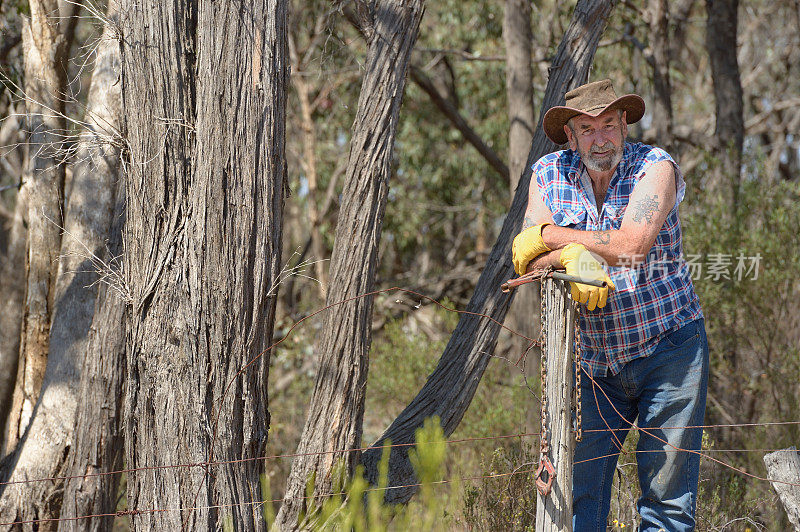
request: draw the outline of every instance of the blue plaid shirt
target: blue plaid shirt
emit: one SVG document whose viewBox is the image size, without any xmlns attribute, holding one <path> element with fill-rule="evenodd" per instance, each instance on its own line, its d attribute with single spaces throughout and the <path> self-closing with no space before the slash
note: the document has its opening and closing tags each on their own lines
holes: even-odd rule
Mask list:
<svg viewBox="0 0 800 532">
<path fill-rule="evenodd" d="M 580 323 L 580 341 L 584 362 L 595 376 L 617 374 L 626 363 L 636 358 L 650 356 L 664 333 L 703 316 L 698 298 L 694 291 L 688 266 L 682 254 L 682 241 L 677 208 L 685 193 L 685 182 L 675 161 L 662 149 L 638 143 L 626 143 L 622 159 L 610 182 L 604 203 L 598 214 L 593 192 L 581 182 L 582 164 L 577 151 L 563 150 L 543 156 L 533 167 L 536 185 L 556 225 L 587 231 L 619 229 L 634 186 L 652 164 L 666 159 L 674 164 L 677 183 L 676 201 L 644 262 L 634 268 L 623 266 L 606 268 L 616 287 L 604 308 L 591 311 L 581 306 Z"/>
</svg>

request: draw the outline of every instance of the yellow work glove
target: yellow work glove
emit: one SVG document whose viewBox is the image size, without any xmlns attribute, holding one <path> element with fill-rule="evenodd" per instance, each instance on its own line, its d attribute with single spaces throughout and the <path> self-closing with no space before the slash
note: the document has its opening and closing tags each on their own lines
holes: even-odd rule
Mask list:
<svg viewBox="0 0 800 532">
<path fill-rule="evenodd" d="M 524 230 L 515 237 L 512 246 L 512 259 L 516 273 L 519 275 L 525 274 L 529 262 L 541 254 L 551 251 L 544 243 L 542 239 L 542 230 L 544 226 L 549 225 L 549 223 L 543 223 Z"/>
<path fill-rule="evenodd" d="M 586 304 L 589 311 L 599 308 L 603 308 L 606 304 L 609 291 L 615 290 L 615 286 L 600 264 L 594 257 L 582 244 L 571 243 L 561 249 L 560 260 L 565 269 L 567 274 L 587 280 L 599 280 L 607 282 L 607 287 L 597 287 L 580 283 L 571 282 L 571 292 L 573 300 Z"/>
</svg>

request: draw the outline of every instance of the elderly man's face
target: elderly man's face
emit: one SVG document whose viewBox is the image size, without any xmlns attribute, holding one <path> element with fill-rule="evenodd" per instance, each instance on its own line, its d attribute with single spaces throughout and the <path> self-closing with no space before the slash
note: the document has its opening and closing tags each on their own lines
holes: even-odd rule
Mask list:
<svg viewBox="0 0 800 532">
<path fill-rule="evenodd" d="M 626 113 L 614 109 L 608 110 L 596 117 L 591 117 L 587 115 L 579 115 L 571 119 L 565 129 L 568 139 L 570 148 L 578 152 L 583 162 L 590 171 L 606 172 L 615 168 L 621 160 L 624 147 L 624 141 L 627 135 Z"/>
</svg>

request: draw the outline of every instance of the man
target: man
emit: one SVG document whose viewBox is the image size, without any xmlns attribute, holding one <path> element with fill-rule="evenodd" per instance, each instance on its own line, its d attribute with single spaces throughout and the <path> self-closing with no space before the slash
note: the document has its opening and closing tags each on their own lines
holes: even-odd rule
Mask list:
<svg viewBox="0 0 800 532">
<path fill-rule="evenodd" d="M 708 373 L 708 349 L 702 313 L 682 251 L 678 206 L 684 195 L 685 183 L 676 163 L 663 149 L 626 141 L 628 124 L 637 122 L 644 115 L 644 101 L 633 93 L 618 98 L 609 79 L 584 85 L 565 94 L 566 105 L 549 109 L 542 123 L 546 133 L 556 144 L 568 143 L 568 149 L 546 155 L 534 165 L 524 229 L 513 241 L 513 260 L 518 274 L 545 267 L 566 268 L 568 274 L 607 281 L 607 289 L 572 283 L 572 297 L 581 304 L 579 323 L 584 376 L 581 380 L 583 439 L 576 445 L 573 475 L 573 527 L 576 532 L 605 530 L 614 471 L 621 445 L 636 418 L 641 429 L 637 449 L 638 473 L 642 496 L 637 502 L 642 531 L 673 531 L 693 530 L 699 470 L 699 455 L 682 450 L 700 450 L 702 435 L 701 428 L 680 428 L 703 425 Z"/>
</svg>

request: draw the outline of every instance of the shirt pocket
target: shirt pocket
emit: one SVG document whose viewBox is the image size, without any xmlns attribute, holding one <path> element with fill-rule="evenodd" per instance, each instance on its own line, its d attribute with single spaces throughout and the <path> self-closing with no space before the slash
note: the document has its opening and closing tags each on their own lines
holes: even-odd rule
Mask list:
<svg viewBox="0 0 800 532">
<path fill-rule="evenodd" d="M 620 228 L 626 211 L 627 205 L 625 204 L 613 204 L 605 204 L 605 217 L 607 220 L 609 225 L 608 229 L 617 230 Z"/>
<path fill-rule="evenodd" d="M 572 227 L 576 229 L 582 229 L 585 227 L 587 214 L 585 210 L 574 208 L 562 208 L 553 213 L 553 221 L 556 225 L 564 227 Z"/>
</svg>

